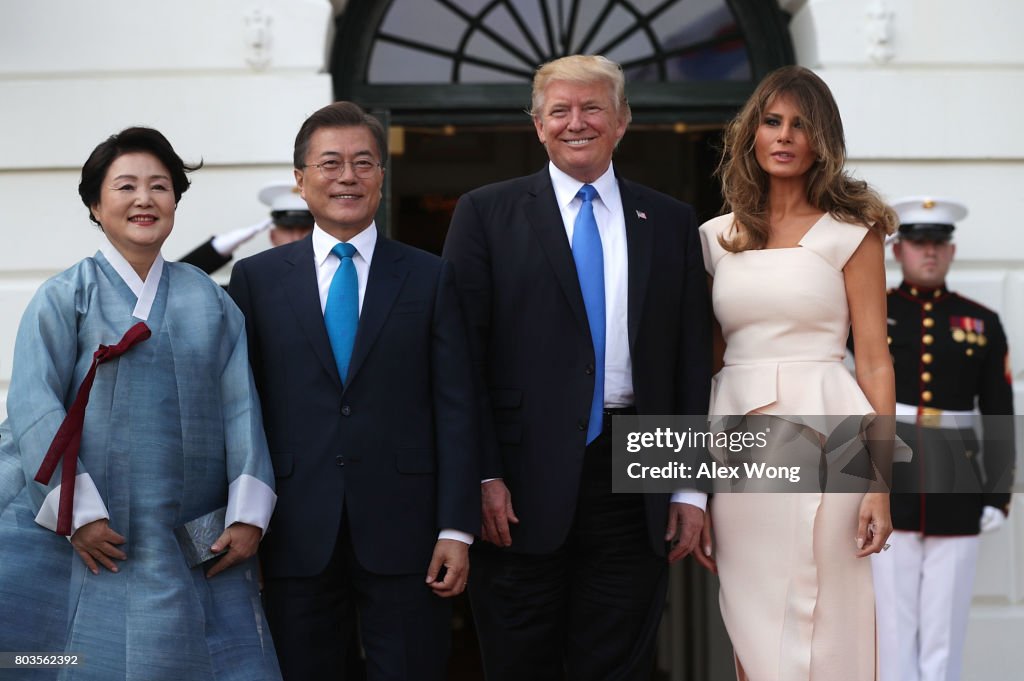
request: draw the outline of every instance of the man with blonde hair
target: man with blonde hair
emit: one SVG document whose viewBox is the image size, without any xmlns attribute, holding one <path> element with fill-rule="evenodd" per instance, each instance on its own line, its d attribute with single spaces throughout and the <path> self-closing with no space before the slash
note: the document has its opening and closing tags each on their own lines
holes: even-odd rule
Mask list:
<svg viewBox="0 0 1024 681">
<path fill-rule="evenodd" d="M 487 680 L 647 679 L 653 664 L 654 640 L 665 600 L 667 565 L 695 548 L 703 521 L 704 495 L 612 494 L 611 417 L 616 414 L 705 414 L 710 380 L 710 328 L 705 275 L 693 211 L 686 204 L 617 176 L 611 156 L 631 118 L 621 67 L 603 57 L 576 55 L 545 63 L 535 74 L 531 117 L 551 162 L 538 173 L 476 189 L 459 199 L 443 253 L 456 270 L 456 283 L 471 332 L 471 351 L 482 401 L 482 540 L 473 547 L 474 570 L 469 586 Z"/>
</svg>

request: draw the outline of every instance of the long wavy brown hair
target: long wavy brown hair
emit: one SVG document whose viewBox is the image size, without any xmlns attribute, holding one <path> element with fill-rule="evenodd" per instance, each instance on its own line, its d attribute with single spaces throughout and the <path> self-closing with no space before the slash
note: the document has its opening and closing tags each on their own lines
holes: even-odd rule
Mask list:
<svg viewBox="0 0 1024 681">
<path fill-rule="evenodd" d="M 899 224 L 896 214 L 866 182 L 852 178 L 845 170 L 846 150 L 843 127 L 837 105 L 827 85 L 812 71 L 800 66 L 786 66 L 766 75 L 745 105 L 728 126 L 724 135 L 722 156 L 716 171 L 722 183 L 724 199 L 723 213 L 732 211 L 737 229 L 731 239 L 718 238 L 725 249 L 734 252 L 765 248 L 770 232 L 767 203 L 769 176 L 758 164 L 755 154 L 755 135 L 769 105 L 778 95 L 787 95 L 800 113 L 800 119 L 817 159 L 805 177 L 808 203 L 840 221 L 862 225 L 884 236 L 893 233 Z"/>
</svg>

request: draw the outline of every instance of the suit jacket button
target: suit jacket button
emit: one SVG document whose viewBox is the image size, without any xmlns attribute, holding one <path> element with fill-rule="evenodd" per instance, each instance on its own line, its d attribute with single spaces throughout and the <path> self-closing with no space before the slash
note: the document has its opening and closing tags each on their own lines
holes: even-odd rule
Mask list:
<svg viewBox="0 0 1024 681">
<path fill-rule="evenodd" d="M 590 375 L 594 374 L 594 365 L 592 364 L 588 364 L 585 369 L 585 373 L 586 375 Z"/>
<path fill-rule="evenodd" d="M 346 417 L 350 415 L 351 413 L 351 409 L 349 405 L 345 405 L 341 407 L 341 414 Z"/>
<path fill-rule="evenodd" d="M 344 458 L 343 456 L 339 455 L 337 456 L 336 457 L 336 463 L 339 467 L 343 467 L 345 465 Z"/>
<path fill-rule="evenodd" d="M 580 421 L 579 419 L 577 426 L 579 431 L 586 431 L 588 425 L 586 420 L 582 419 Z"/>
</svg>

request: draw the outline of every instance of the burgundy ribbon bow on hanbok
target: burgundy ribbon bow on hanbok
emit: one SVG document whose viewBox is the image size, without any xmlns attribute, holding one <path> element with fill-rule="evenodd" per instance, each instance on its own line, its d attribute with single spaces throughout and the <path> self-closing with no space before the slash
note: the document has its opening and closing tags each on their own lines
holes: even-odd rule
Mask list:
<svg viewBox="0 0 1024 681">
<path fill-rule="evenodd" d="M 71 535 L 71 527 L 78 458 L 85 412 L 98 365 L 122 355 L 135 345 L 149 338 L 152 333 L 145 323 L 139 322 L 129 329 L 116 345 L 109 346 L 101 344 L 93 356 L 92 364 L 80 387 L 74 400 L 52 442 L 35 477 L 36 482 L 48 484 L 59 462 L 63 461 L 56 533 L 66 536 Z"/>
</svg>

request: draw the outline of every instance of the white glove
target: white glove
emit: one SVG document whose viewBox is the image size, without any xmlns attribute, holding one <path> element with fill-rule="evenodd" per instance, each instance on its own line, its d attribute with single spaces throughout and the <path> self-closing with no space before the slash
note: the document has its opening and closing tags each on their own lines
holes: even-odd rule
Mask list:
<svg viewBox="0 0 1024 681">
<path fill-rule="evenodd" d="M 247 227 L 234 230 L 214 237 L 212 241 L 212 247 L 221 255 L 226 257 L 231 255 L 237 248 L 273 224 L 273 221 L 270 217 L 258 223 Z"/>
<path fill-rule="evenodd" d="M 1004 524 L 1006 519 L 1002 511 L 992 506 L 984 506 L 980 520 L 980 529 L 982 533 L 986 533 L 1000 529 Z"/>
</svg>

